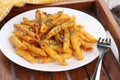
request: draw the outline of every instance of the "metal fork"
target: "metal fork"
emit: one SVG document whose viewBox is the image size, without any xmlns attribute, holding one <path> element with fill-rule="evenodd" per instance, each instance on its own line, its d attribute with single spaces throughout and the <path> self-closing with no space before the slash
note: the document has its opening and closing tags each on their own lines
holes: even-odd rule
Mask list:
<svg viewBox="0 0 120 80">
<path fill-rule="evenodd" d="M 106 52 L 110 49 L 111 45 L 111 39 L 106 38 L 108 39 L 103 39 L 100 37 L 97 43 L 97 47 L 99 51 L 99 55 L 97 64 L 95 70 L 91 79 L 92 80 L 99 80 L 100 76 L 100 73 L 102 62 L 103 57 Z"/>
</svg>

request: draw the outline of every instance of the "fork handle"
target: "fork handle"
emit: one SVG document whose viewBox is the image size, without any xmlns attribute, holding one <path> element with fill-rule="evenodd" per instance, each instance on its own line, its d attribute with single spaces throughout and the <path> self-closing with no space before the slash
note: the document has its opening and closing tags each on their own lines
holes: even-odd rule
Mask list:
<svg viewBox="0 0 120 80">
<path fill-rule="evenodd" d="M 100 78 L 100 74 L 102 62 L 103 56 L 104 54 L 101 53 L 104 51 L 100 51 L 100 54 L 103 54 L 99 56 L 98 59 L 97 66 L 96 64 L 95 70 L 91 79 L 92 80 L 99 80 Z"/>
</svg>

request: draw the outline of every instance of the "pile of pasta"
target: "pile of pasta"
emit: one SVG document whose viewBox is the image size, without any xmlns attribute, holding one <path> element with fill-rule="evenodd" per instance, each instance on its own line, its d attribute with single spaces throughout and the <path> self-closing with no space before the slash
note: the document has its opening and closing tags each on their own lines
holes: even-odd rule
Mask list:
<svg viewBox="0 0 120 80">
<path fill-rule="evenodd" d="M 67 65 L 66 59 L 73 58 L 71 57 L 76 57 L 76 59 L 81 60 L 84 58 L 82 54 L 83 51 L 89 51 L 93 49 L 92 46 L 93 44 L 97 42 L 97 41 L 98 40 L 86 31 L 82 29 L 84 28 L 82 25 L 76 24 L 75 18 L 74 14 L 73 16 L 69 16 L 69 15 L 64 13 L 64 11 L 59 11 L 53 14 L 50 14 L 46 12 L 41 12 L 40 10 L 36 10 L 35 15 L 35 19 L 31 20 L 25 17 L 23 17 L 23 21 L 20 21 L 22 22 L 18 24 L 14 24 L 14 30 L 9 38 L 10 41 L 15 49 L 16 53 L 20 56 L 22 57 L 26 60 L 32 63 L 36 63 L 36 60 L 39 60 L 40 63 L 57 62 L 64 66 Z"/>
</svg>

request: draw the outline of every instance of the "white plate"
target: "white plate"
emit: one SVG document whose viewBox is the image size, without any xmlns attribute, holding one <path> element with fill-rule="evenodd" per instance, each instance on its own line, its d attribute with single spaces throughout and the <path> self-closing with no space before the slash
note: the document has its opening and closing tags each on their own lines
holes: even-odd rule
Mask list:
<svg viewBox="0 0 120 80">
<path fill-rule="evenodd" d="M 66 60 L 68 64 L 67 66 L 62 66 L 58 63 L 57 62 L 47 63 L 43 64 L 39 63 L 32 64 L 25 60 L 21 57 L 16 54 L 13 47 L 12 46 L 9 40 L 9 36 L 11 35 L 13 30 L 14 30 L 13 24 L 18 23 L 20 23 L 21 22 L 23 17 L 26 17 L 30 19 L 34 19 L 35 15 L 35 13 L 36 9 L 34 10 L 28 11 L 21 14 L 13 18 L 5 24 L 2 28 L 0 32 L 0 46 L 1 50 L 6 57 L 15 63 L 21 66 L 31 69 L 41 71 L 62 71 L 74 69 L 80 67 L 89 63 L 95 59 L 98 55 L 98 51 L 96 47 L 96 43 L 94 46 L 94 49 L 91 51 L 87 52 L 83 52 L 84 59 L 80 61 L 79 61 L 75 58 L 73 58 Z M 89 15 L 83 12 L 76 10 L 67 8 L 55 7 L 49 7 L 47 8 L 40 8 L 41 11 L 44 11 L 48 13 L 57 13 L 59 11 L 63 11 L 71 16 L 71 15 L 75 15 L 76 17 L 76 21 L 77 23 L 85 26 L 84 29 L 94 36 L 94 37 L 98 39 L 100 37 L 106 37 L 105 31 L 103 27 L 96 19 Z"/>
</svg>

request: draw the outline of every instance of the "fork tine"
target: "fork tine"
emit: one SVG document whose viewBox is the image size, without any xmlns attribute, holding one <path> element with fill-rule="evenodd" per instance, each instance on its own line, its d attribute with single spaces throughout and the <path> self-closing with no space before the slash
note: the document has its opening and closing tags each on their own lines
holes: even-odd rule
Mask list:
<svg viewBox="0 0 120 80">
<path fill-rule="evenodd" d="M 105 39 L 100 37 L 98 40 L 98 43 L 109 43 L 110 44 L 111 43 L 111 39 L 107 38 Z"/>
<path fill-rule="evenodd" d="M 111 43 L 111 39 L 108 39 L 106 43 L 110 45 Z"/>
<path fill-rule="evenodd" d="M 105 43 L 105 39 L 103 38 L 101 42 L 101 43 Z"/>
<path fill-rule="evenodd" d="M 99 42 L 101 40 L 101 36 L 98 40 Z"/>
<path fill-rule="evenodd" d="M 105 41 L 105 42 L 109 42 L 109 41 L 108 37 Z"/>
<path fill-rule="evenodd" d="M 97 46 L 108 45 L 106 46 L 111 45 L 111 39 L 109 38 L 104 39 L 106 38 L 101 38 L 101 36 L 98 40 Z"/>
<path fill-rule="evenodd" d="M 99 44 L 101 40 L 101 36 L 98 40 L 98 42 Z"/>
<path fill-rule="evenodd" d="M 110 44 L 111 44 L 111 39 L 107 38 L 105 41 L 105 43 Z"/>
<path fill-rule="evenodd" d="M 109 39 L 109 43 L 111 43 L 111 39 Z"/>
</svg>

